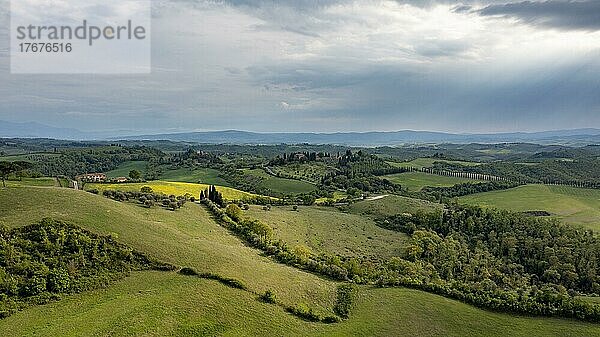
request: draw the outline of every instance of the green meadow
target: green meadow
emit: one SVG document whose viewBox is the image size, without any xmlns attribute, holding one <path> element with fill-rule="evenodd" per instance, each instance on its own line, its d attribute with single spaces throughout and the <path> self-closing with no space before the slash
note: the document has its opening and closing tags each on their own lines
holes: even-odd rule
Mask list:
<svg viewBox="0 0 600 337">
<path fill-rule="evenodd" d="M 375 200 L 364 200 L 350 204 L 347 208 L 350 213 L 369 216 L 375 218 L 390 216 L 403 213 L 413 213 L 417 211 L 432 212 L 441 209 L 443 205 L 418 199 L 417 199 L 394 195 L 387 195 L 383 197 L 375 197 Z"/>
<path fill-rule="evenodd" d="M 353 317 L 340 323 L 328 325 L 303 321 L 285 313 L 278 307 L 260 302 L 248 293 L 226 287 L 216 282 L 183 276 L 172 273 L 150 272 L 137 272 L 106 289 L 70 296 L 58 302 L 31 308 L 0 321 L 0 335 L 11 336 L 229 336 L 399 336 L 399 331 L 402 336 L 524 336 L 551 336 L 560 337 L 595 336 L 600 333 L 600 328 L 596 325 L 565 320 L 518 317 L 488 312 L 438 296 L 407 289 L 381 289 L 361 287 Z"/>
<path fill-rule="evenodd" d="M 161 176 L 161 180 L 176 182 L 196 183 L 223 186 L 227 187 L 231 185 L 224 179 L 219 176 L 219 172 L 217 170 L 208 168 L 181 168 L 173 170 L 164 170 Z"/>
<path fill-rule="evenodd" d="M 405 234 L 380 228 L 371 219 L 354 214 L 343 213 L 334 208 L 313 206 L 300 206 L 296 212 L 291 206 L 272 207 L 270 211 L 266 211 L 257 206 L 253 206 L 244 214 L 250 218 L 258 219 L 271 226 L 274 230 L 277 236 L 292 246 L 299 245 L 307 246 L 316 253 L 326 253 L 357 257 L 366 256 L 381 258 L 388 258 L 394 256 L 402 256 L 408 239 Z"/>
<path fill-rule="evenodd" d="M 121 164 L 115 169 L 105 173 L 108 178 L 128 177 L 130 170 L 136 170 L 142 173 L 142 178 L 146 172 L 147 162 L 145 161 L 129 161 Z"/>
<path fill-rule="evenodd" d="M 516 211 L 546 211 L 564 222 L 575 225 L 581 225 L 596 230 L 600 230 L 600 190 L 578 188 L 565 186 L 531 185 L 527 185 L 507 190 L 488 192 L 470 195 L 459 198 L 460 202 L 467 204 L 479 205 L 485 207 L 494 207 Z"/>
<path fill-rule="evenodd" d="M 419 172 L 408 172 L 404 173 L 401 173 L 383 176 L 385 178 L 397 184 L 399 184 L 404 188 L 406 188 L 410 191 L 419 191 L 424 187 L 428 186 L 435 187 L 449 187 L 461 183 L 475 183 L 481 181 L 465 178 L 444 176 Z"/>
</svg>

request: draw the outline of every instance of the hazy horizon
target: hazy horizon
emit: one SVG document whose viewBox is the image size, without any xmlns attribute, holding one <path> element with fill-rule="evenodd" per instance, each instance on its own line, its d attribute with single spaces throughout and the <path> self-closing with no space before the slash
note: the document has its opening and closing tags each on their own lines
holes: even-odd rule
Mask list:
<svg viewBox="0 0 600 337">
<path fill-rule="evenodd" d="M 589 127 L 579 128 L 528 130 L 477 132 L 465 132 L 446 130 L 412 129 L 376 130 L 350 130 L 330 131 L 308 130 L 293 130 L 289 131 L 271 130 L 259 131 L 261 130 L 237 129 L 233 128 L 227 129 L 168 129 L 146 130 L 149 132 L 142 132 L 145 130 L 87 130 L 75 128 L 68 128 L 32 121 L 27 122 L 9 122 L 7 123 L 24 127 L 29 125 L 37 127 L 41 130 L 50 129 L 67 130 L 95 135 L 109 134 L 114 133 L 116 137 L 120 136 L 167 135 L 171 134 L 202 133 L 234 132 L 264 134 L 353 134 L 384 133 L 410 132 L 419 133 L 434 133 L 454 135 L 475 135 L 516 134 L 520 133 L 525 134 L 548 133 L 557 132 L 574 132 L 578 134 L 585 134 L 585 131 L 590 131 L 594 135 L 600 133 L 600 128 Z M 6 128 L 0 128 L 0 138 L 7 137 L 2 133 Z M 0 124 L 8 122 L 0 120 Z"/>
</svg>

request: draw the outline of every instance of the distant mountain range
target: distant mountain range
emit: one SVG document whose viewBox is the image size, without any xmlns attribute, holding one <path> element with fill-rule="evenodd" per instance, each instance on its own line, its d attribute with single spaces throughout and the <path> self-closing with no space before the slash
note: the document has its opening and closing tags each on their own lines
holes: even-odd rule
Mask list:
<svg viewBox="0 0 600 337">
<path fill-rule="evenodd" d="M 48 138 L 72 140 L 164 140 L 216 144 L 297 144 L 301 143 L 346 145 L 359 146 L 376 146 L 431 143 L 487 143 L 526 142 L 544 144 L 558 144 L 575 145 L 600 144 L 600 129 L 589 128 L 585 129 L 564 130 L 537 132 L 496 133 L 482 134 L 459 134 L 439 132 L 405 130 L 389 132 L 351 132 L 329 133 L 261 133 L 231 130 L 225 131 L 197 132 L 139 135 L 117 135 L 105 132 L 85 132 L 75 129 L 53 127 L 34 122 L 28 123 L 16 123 L 0 121 L 0 137 L 11 138 Z"/>
<path fill-rule="evenodd" d="M 260 133 L 230 130 L 226 131 L 181 133 L 119 137 L 119 139 L 130 140 L 165 140 L 217 144 L 297 144 L 301 143 L 364 146 L 379 146 L 409 144 L 436 143 L 488 143 L 525 142 L 545 144 L 572 144 L 577 145 L 600 144 L 600 129 L 578 129 L 527 133 L 469 134 L 458 134 L 424 131 L 412 131 L 408 130 L 389 132 L 366 132 L 362 133 L 352 132 L 330 133 Z"/>
<path fill-rule="evenodd" d="M 0 137 L 11 138 L 51 138 L 71 140 L 86 139 L 87 134 L 76 129 L 64 128 L 59 128 L 46 125 L 35 122 L 20 123 L 16 123 L 4 121 L 0 121 Z"/>
</svg>

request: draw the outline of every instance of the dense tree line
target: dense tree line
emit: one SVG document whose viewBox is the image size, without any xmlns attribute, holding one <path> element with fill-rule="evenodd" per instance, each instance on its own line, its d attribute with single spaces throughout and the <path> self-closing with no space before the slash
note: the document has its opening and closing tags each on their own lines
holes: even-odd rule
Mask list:
<svg viewBox="0 0 600 337">
<path fill-rule="evenodd" d="M 6 161 L 0 161 L 0 179 L 1 177 L 3 187 L 6 187 L 5 182 L 9 177 L 9 176 L 13 174 L 18 175 L 18 174 L 27 170 L 32 167 L 31 163 L 23 161 L 16 161 L 12 162 Z"/>
<path fill-rule="evenodd" d="M 188 194 L 182 196 L 168 195 L 161 193 L 155 193 L 148 187 L 142 187 L 141 192 L 131 191 L 105 190 L 102 194 L 106 197 L 114 200 L 123 202 L 126 201 L 132 201 L 137 203 L 142 206 L 149 208 L 153 207 L 156 205 L 161 206 L 167 209 L 175 211 L 180 208 L 189 200 L 193 200 L 196 198 Z M 98 193 L 98 190 L 91 190 L 92 193 Z"/>
<path fill-rule="evenodd" d="M 297 152 L 285 153 L 282 155 L 278 155 L 272 159 L 268 162 L 268 166 L 279 166 L 297 162 L 301 163 L 308 162 L 313 162 L 319 160 L 323 160 L 327 159 L 332 158 L 332 154 L 327 152 L 314 152 L 305 151 L 301 152 Z"/>
<path fill-rule="evenodd" d="M 524 183 L 539 183 L 569 185 L 583 187 L 596 188 L 600 188 L 600 159 L 596 159 L 584 158 L 586 159 L 564 160 L 545 160 L 538 163 L 526 164 L 507 162 L 497 162 L 474 166 L 464 166 L 450 163 L 436 162 L 434 168 L 440 170 L 474 173 L 501 177 L 508 180 Z"/>
<path fill-rule="evenodd" d="M 353 188 L 365 192 L 371 192 L 375 193 L 382 192 L 401 192 L 401 186 L 393 183 L 386 179 L 367 174 L 356 174 L 332 173 L 324 177 L 321 184 L 324 189 L 339 189 L 348 190 Z"/>
<path fill-rule="evenodd" d="M 353 152 L 352 150 L 347 150 L 344 155 L 341 155 L 338 160 L 338 169 L 346 175 L 351 176 L 359 174 L 364 175 L 382 175 L 392 173 L 406 172 L 403 170 L 397 171 L 399 168 L 394 167 L 377 156 L 375 155 L 369 154 L 361 150 Z"/>
<path fill-rule="evenodd" d="M 337 170 L 330 172 L 323 177 L 320 186 L 324 189 L 340 189 L 348 191 L 354 189 L 364 192 L 371 192 L 375 193 L 382 192 L 400 192 L 402 187 L 388 180 L 377 177 L 377 175 L 382 175 L 388 172 L 396 172 L 397 168 L 393 167 L 376 156 L 367 154 L 361 150 L 354 152 L 347 150 L 344 154 L 339 156 Z"/>
<path fill-rule="evenodd" d="M 591 321 L 600 321 L 600 306 L 581 300 L 577 296 L 597 295 L 600 291 L 597 261 L 600 257 L 600 243 L 593 233 L 551 221 L 527 217 L 522 214 L 453 205 L 443 212 L 403 214 L 383 219 L 378 223 L 382 227 L 407 233 L 411 239 L 404 255 L 386 260 L 369 260 L 314 254 L 310 248 L 301 245 L 291 248 L 283 241 L 273 238 L 272 229 L 259 221 L 244 218 L 240 208 L 230 204 L 224 211 L 212 202 L 204 201 L 220 219 L 222 224 L 256 248 L 280 262 L 339 280 L 351 280 L 355 283 L 374 283 L 380 286 L 404 286 L 436 293 L 492 310 L 526 314 L 568 317 Z"/>
<path fill-rule="evenodd" d="M 5 317 L 30 304 L 37 304 L 59 299 L 63 295 L 103 287 L 115 280 L 126 276 L 130 271 L 137 270 L 157 269 L 164 270 L 172 267 L 155 261 L 132 249 L 116 242 L 110 237 L 99 236 L 73 225 L 62 222 L 46 219 L 38 223 L 14 229 L 0 228 L 0 317 Z"/>
<path fill-rule="evenodd" d="M 448 202 L 449 199 L 472 194 L 513 188 L 519 186 L 520 184 L 516 182 L 504 181 L 489 181 L 491 182 L 473 183 L 462 183 L 449 187 L 435 187 L 425 186 L 419 193 L 426 197 L 424 199 L 428 199 L 427 197 L 431 197 L 435 200 L 443 202 Z"/>
<path fill-rule="evenodd" d="M 521 214 L 463 206 L 451 205 L 445 211 L 438 213 L 401 214 L 379 221 L 382 227 L 403 232 L 411 235 L 411 244 L 406 250 L 406 258 L 388 262 L 388 274 L 381 277 L 380 285 L 408 285 L 460 299 L 476 305 L 497 310 L 542 315 L 571 317 L 600 322 L 600 307 L 578 299 L 577 295 L 596 295 L 600 293 L 599 263 L 600 259 L 600 241 L 592 231 L 580 229 L 554 221 L 529 217 Z"/>
<path fill-rule="evenodd" d="M 109 171 L 116 168 L 122 163 L 129 161 L 146 161 L 163 156 L 163 154 L 160 150 L 144 147 L 132 147 L 113 146 L 109 147 L 103 147 L 79 149 L 71 149 L 65 150 L 58 156 L 47 157 L 41 161 L 34 162 L 34 169 L 46 176 L 57 176 L 62 175 L 70 177 L 74 177 L 80 174 Z"/>
<path fill-rule="evenodd" d="M 195 166 L 211 168 L 216 167 L 223 164 L 223 161 L 215 154 L 207 152 L 200 150 L 196 150 L 192 148 L 188 148 L 187 150 L 182 152 L 173 154 L 169 159 L 169 163 L 173 164 L 178 167 L 197 167 Z"/>
</svg>

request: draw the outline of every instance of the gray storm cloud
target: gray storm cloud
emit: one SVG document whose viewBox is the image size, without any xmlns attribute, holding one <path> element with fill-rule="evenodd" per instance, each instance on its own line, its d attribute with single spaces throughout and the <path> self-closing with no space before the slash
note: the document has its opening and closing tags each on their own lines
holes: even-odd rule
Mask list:
<svg viewBox="0 0 600 337">
<path fill-rule="evenodd" d="M 153 28 L 153 73 L 149 75 L 90 76 L 86 75 L 21 76 L 8 74 L 7 15 L 1 16 L 0 33 L 0 120 L 39 122 L 82 129 L 163 131 L 201 129 L 239 129 L 261 131 L 321 131 L 414 129 L 470 132 L 556 129 L 600 126 L 600 33 L 598 29 L 598 1 L 511 2 L 507 1 L 299 1 L 155 1 Z M 8 10 L 8 1 L 0 1 L 0 14 Z"/>
<path fill-rule="evenodd" d="M 551 1 L 537 2 L 528 1 L 490 5 L 476 11 L 478 14 L 486 16 L 502 16 L 514 18 L 529 24 L 538 25 L 554 28 L 570 30 L 587 30 L 594 31 L 600 29 L 600 1 L 565 1 L 549 0 Z"/>
</svg>

